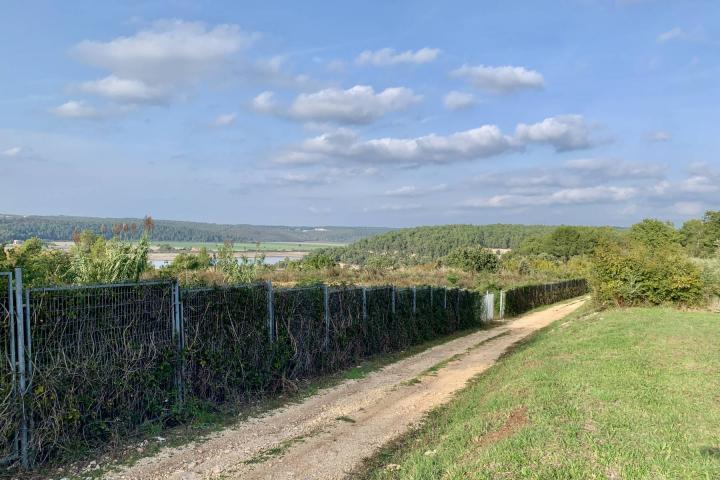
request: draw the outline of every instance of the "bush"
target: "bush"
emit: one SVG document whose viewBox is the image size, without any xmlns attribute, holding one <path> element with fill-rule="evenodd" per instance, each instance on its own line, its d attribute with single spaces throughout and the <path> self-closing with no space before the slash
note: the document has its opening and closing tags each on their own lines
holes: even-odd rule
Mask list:
<svg viewBox="0 0 720 480">
<path fill-rule="evenodd" d="M 497 255 L 488 249 L 478 246 L 460 247 L 454 249 L 443 259 L 443 263 L 448 266 L 458 268 L 466 271 L 483 272 L 496 272 L 500 266 L 500 261 Z"/>
<path fill-rule="evenodd" d="M 651 248 L 657 248 L 676 247 L 680 245 L 682 240 L 682 236 L 674 227 L 671 223 L 662 221 L 655 219 L 646 219 L 641 222 L 633 224 L 629 232 L 629 236 L 631 240 L 641 243 Z"/>
<path fill-rule="evenodd" d="M 698 304 L 702 299 L 704 288 L 700 268 L 695 264 L 678 248 L 667 246 L 654 248 L 638 241 L 630 241 L 622 244 L 618 242 L 609 242 L 596 249 L 593 259 L 591 271 L 591 281 L 597 301 L 602 305 L 614 305 L 623 306 L 645 304 L 657 304 L 672 303 L 686 305 Z"/>
</svg>

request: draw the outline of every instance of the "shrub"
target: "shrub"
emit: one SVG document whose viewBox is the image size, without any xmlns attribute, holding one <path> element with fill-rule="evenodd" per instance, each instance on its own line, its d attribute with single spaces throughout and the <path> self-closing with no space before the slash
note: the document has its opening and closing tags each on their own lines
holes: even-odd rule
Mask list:
<svg viewBox="0 0 720 480">
<path fill-rule="evenodd" d="M 698 304 L 702 298 L 704 287 L 699 267 L 695 264 L 678 248 L 668 246 L 653 248 L 636 241 L 624 242 L 609 242 L 596 249 L 593 259 L 591 274 L 591 280 L 597 301 L 603 305 L 628 305 L 673 303 L 687 305 Z"/>
<path fill-rule="evenodd" d="M 682 236 L 671 223 L 662 221 L 655 219 L 646 219 L 641 222 L 633 224 L 629 232 L 629 236 L 631 240 L 641 243 L 651 248 L 656 248 L 675 247 L 681 244 Z"/>
<path fill-rule="evenodd" d="M 479 246 L 459 247 L 454 249 L 444 258 L 443 263 L 446 265 L 468 271 L 482 272 L 486 271 L 491 272 L 496 272 L 500 266 L 500 261 L 497 255 L 489 250 Z"/>
</svg>

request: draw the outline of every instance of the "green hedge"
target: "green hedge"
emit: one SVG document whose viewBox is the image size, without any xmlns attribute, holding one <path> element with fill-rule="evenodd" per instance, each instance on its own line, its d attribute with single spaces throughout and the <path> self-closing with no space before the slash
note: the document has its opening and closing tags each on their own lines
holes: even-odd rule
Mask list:
<svg viewBox="0 0 720 480">
<path fill-rule="evenodd" d="M 523 286 L 510 289 L 506 292 L 505 303 L 505 316 L 515 316 L 541 306 L 550 304 L 582 295 L 588 292 L 588 284 L 586 280 L 582 279 L 575 279 L 548 284 Z"/>
</svg>

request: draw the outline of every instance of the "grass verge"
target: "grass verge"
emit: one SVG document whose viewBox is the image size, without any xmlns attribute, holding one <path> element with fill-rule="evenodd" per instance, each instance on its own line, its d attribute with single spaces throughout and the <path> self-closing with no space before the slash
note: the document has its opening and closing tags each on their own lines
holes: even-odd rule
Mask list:
<svg viewBox="0 0 720 480">
<path fill-rule="evenodd" d="M 720 319 L 717 314 L 659 308 L 647 309 L 638 308 L 593 313 L 583 309 L 525 340 L 504 356 L 496 366 L 479 376 L 450 403 L 432 412 L 422 426 L 386 447 L 366 462 L 353 478 L 376 479 L 401 478 L 424 479 L 480 479 L 653 478 L 720 478 Z"/>
</svg>

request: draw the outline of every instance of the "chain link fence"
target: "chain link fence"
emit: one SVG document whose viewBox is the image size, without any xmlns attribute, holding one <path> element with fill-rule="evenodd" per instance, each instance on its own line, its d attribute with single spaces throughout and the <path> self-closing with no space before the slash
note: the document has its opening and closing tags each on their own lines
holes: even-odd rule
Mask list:
<svg viewBox="0 0 720 480">
<path fill-rule="evenodd" d="M 352 366 L 372 355 L 388 353 L 481 324 L 493 315 L 484 310 L 494 303 L 484 301 L 486 295 L 469 291 L 426 286 L 403 288 L 388 286 L 366 288 L 316 286 L 274 290 L 271 283 L 180 289 L 174 281 L 68 287 L 22 289 L 21 279 L 13 288 L 11 274 L 0 274 L 0 456 L 11 460 L 19 456 L 25 465 L 39 464 L 67 454 L 108 444 L 151 425 L 181 422 L 187 406 L 198 402 L 219 407 L 296 387 L 299 381 Z M 508 290 L 505 303 L 512 316 L 538 305 L 558 301 L 585 293 L 588 285 L 582 280 Z M 21 298 L 21 318 L 14 318 L 13 298 Z"/>
</svg>

